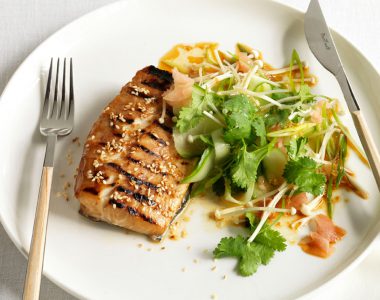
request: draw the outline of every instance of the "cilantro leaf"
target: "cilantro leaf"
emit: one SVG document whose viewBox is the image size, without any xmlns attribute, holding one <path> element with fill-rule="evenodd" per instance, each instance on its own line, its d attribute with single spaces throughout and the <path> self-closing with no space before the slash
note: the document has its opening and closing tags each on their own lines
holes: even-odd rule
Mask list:
<svg viewBox="0 0 380 300">
<path fill-rule="evenodd" d="M 245 276 L 249 276 L 257 272 L 257 270 L 261 263 L 261 260 L 259 256 L 256 252 L 252 251 L 247 251 L 242 254 L 242 255 L 239 262 L 238 269 L 240 275 Z"/>
<path fill-rule="evenodd" d="M 192 101 L 190 106 L 184 107 L 181 110 L 179 114 L 178 120 L 176 125 L 181 133 L 185 132 L 194 127 L 199 123 L 202 118 L 204 118 L 203 111 L 207 109 L 208 105 L 212 104 L 218 101 L 218 96 L 212 92 L 208 92 L 197 85 L 194 84 L 192 94 Z"/>
<path fill-rule="evenodd" d="M 247 246 L 247 239 L 243 237 L 239 235 L 235 237 L 226 237 L 222 238 L 218 245 L 213 252 L 214 258 L 231 257 L 241 257 L 244 250 Z"/>
<path fill-rule="evenodd" d="M 246 96 L 242 95 L 237 95 L 229 98 L 223 105 L 223 112 L 227 126 L 224 136 L 225 141 L 229 143 L 233 143 L 250 137 L 252 129 L 252 121 L 255 115 L 256 108 L 252 104 Z"/>
<path fill-rule="evenodd" d="M 261 117 L 256 117 L 252 122 L 252 126 L 254 129 L 255 135 L 260 138 L 260 146 L 264 146 L 267 142 L 266 137 L 266 131 L 264 119 Z"/>
<path fill-rule="evenodd" d="M 265 225 L 261 230 L 257 237 L 255 239 L 256 242 L 278 251 L 284 251 L 286 248 L 286 239 L 283 237 L 281 235 L 278 231 L 271 229 L 269 225 Z"/>
<path fill-rule="evenodd" d="M 275 251 L 284 251 L 286 248 L 285 240 L 278 232 L 270 228 L 272 227 L 266 225 L 260 232 L 255 241 L 249 243 L 247 238 L 245 238 L 239 235 L 235 237 L 228 237 L 222 238 L 218 245 L 213 252 L 215 258 L 234 257 L 238 259 L 238 264 L 237 269 L 239 274 L 243 276 L 249 276 L 255 273 L 260 265 L 267 265 L 274 256 Z M 255 218 L 254 214 L 248 212 L 246 216 L 249 222 L 250 231 L 253 231 L 256 227 L 258 223 Z"/>
<path fill-rule="evenodd" d="M 287 182 L 294 184 L 298 187 L 298 192 L 307 192 L 311 193 L 316 196 L 323 193 L 326 182 L 326 178 L 323 174 L 317 173 L 318 166 L 316 162 L 310 158 L 306 157 L 302 157 L 297 160 L 289 160 L 285 167 L 283 175 Z"/>
<path fill-rule="evenodd" d="M 288 155 L 290 160 L 296 160 L 306 154 L 306 150 L 305 145 L 306 145 L 308 140 L 304 137 L 299 137 L 301 138 L 294 138 L 289 141 L 289 145 L 286 146 Z"/>
<path fill-rule="evenodd" d="M 281 109 L 281 110 L 276 107 L 272 107 L 269 111 L 265 116 L 265 125 L 268 127 L 270 127 L 277 124 L 283 125 L 288 122 L 288 118 L 290 114 L 290 110 L 288 109 Z"/>
<path fill-rule="evenodd" d="M 255 182 L 258 168 L 260 163 L 273 147 L 274 143 L 273 142 L 252 152 L 248 152 L 245 144 L 239 151 L 236 158 L 233 163 L 231 167 L 231 172 L 232 180 L 236 186 L 245 189 L 249 186 L 250 183 Z"/>
</svg>

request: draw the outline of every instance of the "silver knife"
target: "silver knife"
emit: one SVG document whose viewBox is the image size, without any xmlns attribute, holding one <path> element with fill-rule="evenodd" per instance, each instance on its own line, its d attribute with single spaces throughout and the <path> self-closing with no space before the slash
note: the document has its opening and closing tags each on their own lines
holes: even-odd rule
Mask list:
<svg viewBox="0 0 380 300">
<path fill-rule="evenodd" d="M 312 52 L 320 63 L 335 76 L 340 86 L 347 104 L 350 111 L 360 139 L 366 154 L 379 189 L 380 191 L 380 156 L 361 111 L 358 103 L 354 95 L 344 69 L 330 32 L 325 20 L 323 13 L 319 4 L 318 0 L 311 0 L 307 11 L 305 15 L 304 26 L 305 35 L 309 46 Z"/>
</svg>

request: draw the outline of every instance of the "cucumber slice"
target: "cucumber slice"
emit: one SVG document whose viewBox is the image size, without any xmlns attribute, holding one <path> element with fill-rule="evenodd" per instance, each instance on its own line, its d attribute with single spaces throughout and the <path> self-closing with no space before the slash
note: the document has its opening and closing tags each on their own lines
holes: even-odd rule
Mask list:
<svg viewBox="0 0 380 300">
<path fill-rule="evenodd" d="M 198 182 L 206 178 L 212 169 L 213 165 L 214 165 L 215 153 L 214 149 L 209 147 L 203 153 L 196 167 L 192 172 L 192 173 L 182 180 L 182 183 L 189 183 Z"/>
<path fill-rule="evenodd" d="M 190 158 L 201 155 L 207 146 L 200 139 L 195 137 L 202 134 L 207 135 L 221 127 L 211 120 L 207 118 L 203 118 L 196 127 L 191 129 L 185 133 L 181 133 L 175 128 L 173 132 L 173 136 L 176 150 L 182 157 L 186 158 Z M 189 142 L 189 135 L 194 136 L 193 142 Z"/>
<path fill-rule="evenodd" d="M 188 139 L 189 135 L 190 134 L 185 134 L 181 133 L 176 129 L 174 129 L 173 134 L 173 136 L 175 147 L 180 156 L 184 157 L 185 158 L 190 158 L 201 155 L 204 150 L 206 146 L 200 139 L 196 139 L 191 144 Z"/>
<path fill-rule="evenodd" d="M 275 148 L 263 159 L 264 173 L 264 174 L 266 178 L 269 182 L 273 182 L 273 181 L 281 178 L 283 174 L 284 169 L 287 162 L 287 156 L 280 150 L 276 148 Z"/>
<path fill-rule="evenodd" d="M 229 156 L 231 147 L 230 144 L 226 143 L 223 138 L 223 129 L 219 129 L 214 131 L 211 134 L 214 145 L 215 153 L 215 162 L 218 163 L 222 162 Z"/>
</svg>

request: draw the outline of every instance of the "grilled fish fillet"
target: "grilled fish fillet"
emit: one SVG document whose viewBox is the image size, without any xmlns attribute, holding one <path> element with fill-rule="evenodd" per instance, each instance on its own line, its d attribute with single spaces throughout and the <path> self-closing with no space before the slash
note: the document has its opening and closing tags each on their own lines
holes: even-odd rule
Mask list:
<svg viewBox="0 0 380 300">
<path fill-rule="evenodd" d="M 183 208 L 187 201 L 189 185 L 180 183 L 188 172 L 191 166 L 190 162 L 181 158 L 175 150 L 172 134 L 172 113 L 168 108 L 163 124 L 159 122 L 163 107 L 162 93 L 171 87 L 173 80 L 170 73 L 158 69 L 153 66 L 149 66 L 137 72 L 133 80 L 124 86 L 119 94 L 102 112 L 89 133 L 79 167 L 75 185 L 75 195 L 80 202 L 80 213 L 95 220 L 99 220 L 151 236 L 156 239 L 160 239 L 167 230 L 173 220 Z"/>
</svg>

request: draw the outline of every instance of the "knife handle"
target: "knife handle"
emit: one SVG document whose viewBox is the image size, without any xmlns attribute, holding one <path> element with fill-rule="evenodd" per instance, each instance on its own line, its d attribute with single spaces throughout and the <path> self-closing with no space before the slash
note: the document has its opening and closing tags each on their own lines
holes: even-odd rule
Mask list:
<svg viewBox="0 0 380 300">
<path fill-rule="evenodd" d="M 352 112 L 352 117 L 360 139 L 363 146 L 373 173 L 379 189 L 380 191 L 380 156 L 366 122 L 360 110 Z"/>
<path fill-rule="evenodd" d="M 372 136 L 370 132 L 367 124 L 362 114 L 353 92 L 349 81 L 342 66 L 335 76 L 342 90 L 345 99 L 351 114 L 361 142 L 367 156 L 368 160 L 376 181 L 379 190 L 380 192 L 380 156 Z"/>
</svg>

